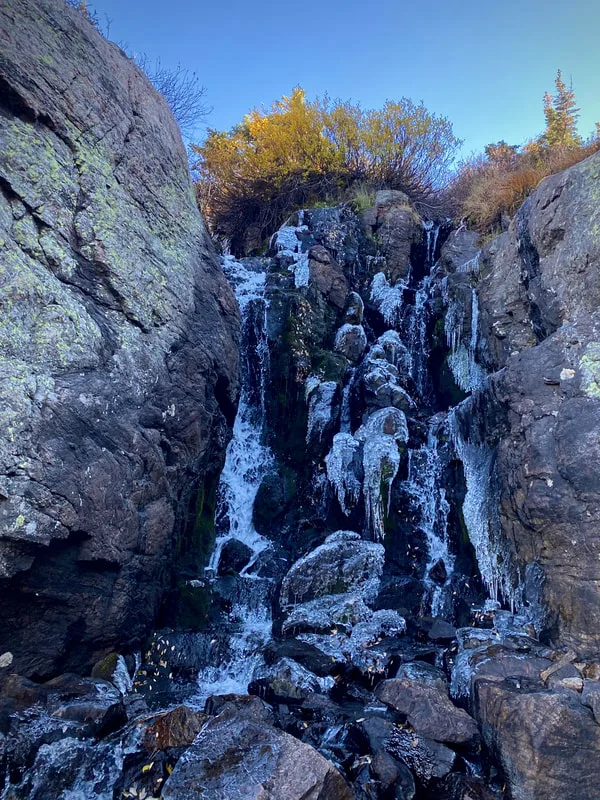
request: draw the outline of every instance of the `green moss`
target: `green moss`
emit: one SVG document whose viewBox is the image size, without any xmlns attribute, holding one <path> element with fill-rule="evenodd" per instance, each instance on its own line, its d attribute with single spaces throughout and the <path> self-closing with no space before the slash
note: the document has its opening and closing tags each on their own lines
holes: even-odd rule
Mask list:
<svg viewBox="0 0 600 800">
<path fill-rule="evenodd" d="M 580 361 L 579 367 L 582 374 L 580 386 L 583 392 L 589 397 L 595 399 L 600 399 L 600 343 L 596 342 L 590 342 L 587 346 L 585 352 Z"/>
<path fill-rule="evenodd" d="M 211 608 L 211 590 L 208 585 L 200 586 L 194 586 L 182 580 L 177 586 L 175 600 L 175 610 L 173 624 L 178 628 L 190 629 L 196 631 L 201 630 L 206 626 Z"/>
<path fill-rule="evenodd" d="M 114 652 L 109 654 L 95 664 L 91 672 L 91 677 L 111 682 L 118 662 L 118 654 Z"/>
</svg>

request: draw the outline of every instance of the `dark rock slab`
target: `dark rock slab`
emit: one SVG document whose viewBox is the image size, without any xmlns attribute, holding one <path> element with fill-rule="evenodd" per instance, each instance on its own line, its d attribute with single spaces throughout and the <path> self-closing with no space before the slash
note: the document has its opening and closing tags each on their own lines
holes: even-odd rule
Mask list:
<svg viewBox="0 0 600 800">
<path fill-rule="evenodd" d="M 183 795 L 189 800 L 195 800 L 209 796 L 215 800 L 239 800 L 254 797 L 276 800 L 283 797 L 287 800 L 352 800 L 352 792 L 335 767 L 308 745 L 283 732 L 269 726 L 230 714 L 222 714 L 206 726 L 193 744 L 177 763 L 162 792 L 164 800 L 179 800 Z"/>
<path fill-rule="evenodd" d="M 375 690 L 378 698 L 399 713 L 403 715 L 417 732 L 436 741 L 462 744 L 473 741 L 477 735 L 477 724 L 465 711 L 454 706 L 450 700 L 446 691 L 434 685 L 423 684 L 408 678 L 395 678 L 381 682 Z"/>
<path fill-rule="evenodd" d="M 511 796 L 523 800 L 549 800 L 560 797 L 572 797 L 581 800 L 593 800 L 597 798 L 600 778 L 600 727 L 594 719 L 592 711 L 581 703 L 578 695 L 574 692 L 534 691 L 519 688 L 519 684 L 508 679 L 502 682 L 478 681 L 475 691 L 475 712 L 481 727 L 483 739 L 502 766 Z"/>
</svg>

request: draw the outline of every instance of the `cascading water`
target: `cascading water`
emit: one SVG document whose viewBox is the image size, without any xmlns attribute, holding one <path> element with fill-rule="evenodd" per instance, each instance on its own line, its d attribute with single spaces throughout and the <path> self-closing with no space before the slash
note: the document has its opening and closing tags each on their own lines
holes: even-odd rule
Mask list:
<svg viewBox="0 0 600 800">
<path fill-rule="evenodd" d="M 258 489 L 271 461 L 270 451 L 263 443 L 265 408 L 265 381 L 268 359 L 268 349 L 265 330 L 266 323 L 265 272 L 256 271 L 227 255 L 223 261 L 223 268 L 235 291 L 242 317 L 243 343 L 242 348 L 242 387 L 238 409 L 233 428 L 233 435 L 226 452 L 226 457 L 219 484 L 216 519 L 217 527 L 227 523 L 227 530 L 218 536 L 208 569 L 216 574 L 223 547 L 227 541 L 234 539 L 243 543 L 251 549 L 254 559 L 269 543 L 255 531 L 252 519 L 252 510 Z"/>
<path fill-rule="evenodd" d="M 450 508 L 443 485 L 442 465 L 438 450 L 438 440 L 434 426 L 430 423 L 426 442 L 418 449 L 409 451 L 409 460 L 407 489 L 418 510 L 418 525 L 425 535 L 428 547 L 428 559 L 425 569 L 424 581 L 429 590 L 425 605 L 429 607 L 432 616 L 440 616 L 449 611 L 445 589 L 454 569 L 455 557 L 449 552 L 447 527 Z M 435 580 L 431 577 L 433 568 L 441 564 L 443 567 L 441 579 Z"/>
<path fill-rule="evenodd" d="M 219 485 L 216 524 L 226 528 L 218 537 L 207 571 L 209 576 L 217 575 L 223 551 L 229 542 L 239 542 L 247 547 L 251 556 L 241 572 L 227 621 L 228 629 L 227 655 L 216 654 L 217 663 L 209 664 L 201 670 L 198 679 L 199 695 L 193 699 L 199 703 L 211 695 L 232 692 L 246 693 L 249 682 L 262 663 L 261 649 L 270 637 L 272 621 L 269 601 L 265 602 L 271 583 L 269 579 L 260 577 L 252 572 L 258 557 L 269 545 L 269 541 L 257 533 L 252 520 L 254 503 L 260 484 L 272 461 L 271 451 L 263 442 L 265 421 L 265 390 L 268 371 L 268 346 L 266 336 L 266 311 L 265 286 L 266 274 L 263 263 L 256 260 L 242 262 L 226 256 L 223 263 L 224 270 L 236 294 L 242 317 L 242 387 L 238 410 Z"/>
</svg>

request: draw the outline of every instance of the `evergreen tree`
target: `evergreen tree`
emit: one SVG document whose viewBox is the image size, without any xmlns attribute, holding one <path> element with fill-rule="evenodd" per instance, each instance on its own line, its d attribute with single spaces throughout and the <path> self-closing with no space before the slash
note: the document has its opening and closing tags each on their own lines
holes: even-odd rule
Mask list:
<svg viewBox="0 0 600 800">
<path fill-rule="evenodd" d="M 567 87 L 562 77 L 561 70 L 558 70 L 555 82 L 556 92 L 553 96 L 548 93 L 544 94 L 544 113 L 546 121 L 546 128 L 543 139 L 546 145 L 551 148 L 570 147 L 576 147 L 581 146 L 582 142 L 581 138 L 577 132 L 577 123 L 580 109 L 576 107 L 575 95 L 572 86 Z"/>
</svg>

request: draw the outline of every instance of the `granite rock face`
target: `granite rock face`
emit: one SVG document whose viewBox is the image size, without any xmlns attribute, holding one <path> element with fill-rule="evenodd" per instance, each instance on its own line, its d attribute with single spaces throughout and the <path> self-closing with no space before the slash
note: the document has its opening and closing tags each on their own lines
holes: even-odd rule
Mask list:
<svg viewBox="0 0 600 800">
<path fill-rule="evenodd" d="M 482 279 L 478 289 L 482 309 L 481 331 L 489 346 L 490 366 L 494 369 L 502 368 L 511 354 L 537 344 L 567 322 L 574 322 L 600 306 L 600 285 L 596 268 L 600 262 L 600 155 L 596 154 L 570 168 L 546 179 L 520 209 L 506 232 L 485 247 L 481 255 Z"/>
<path fill-rule="evenodd" d="M 443 245 L 442 262 L 459 270 L 447 277 L 447 293 L 464 327 L 455 329 L 465 351 L 491 374 L 463 416 L 466 440 L 487 447 L 494 457 L 499 513 L 499 536 L 516 575 L 515 591 L 534 612 L 538 627 L 546 641 L 575 649 L 582 657 L 596 657 L 600 651 L 598 606 L 600 598 L 600 539 L 598 532 L 600 477 L 598 470 L 600 405 L 600 333 L 598 268 L 600 264 L 600 207 L 599 200 L 600 154 L 596 154 L 571 168 L 544 180 L 517 213 L 508 230 L 485 246 L 477 257 L 472 257 L 472 244 L 465 240 L 463 256 L 457 252 L 457 236 Z"/>
<path fill-rule="evenodd" d="M 238 311 L 195 205 L 183 143 L 167 103 L 119 48 L 105 40 L 81 15 L 58 0 L 9 0 L 0 7 L 0 544 L 1 596 L 4 620 L 0 645 L 3 667 L 41 678 L 60 670 L 83 668 L 104 652 L 141 640 L 155 616 L 169 575 L 169 558 L 176 542 L 185 549 L 186 514 L 195 512 L 195 496 L 204 477 L 217 474 L 234 412 L 238 388 Z"/>
<path fill-rule="evenodd" d="M 482 681 L 478 684 L 476 694 L 477 715 L 480 721 L 483 739 L 499 761 L 506 777 L 511 797 L 517 800 L 548 800 L 559 797 L 576 797 L 582 800 L 592 800 L 597 797 L 599 772 L 598 759 L 600 752 L 600 729 L 590 710 L 581 703 L 577 694 L 573 692 L 548 691 L 524 687 L 508 678 L 501 683 Z"/>
</svg>

